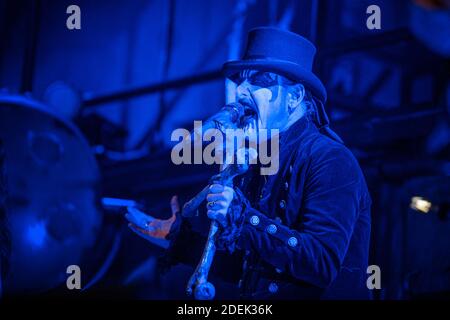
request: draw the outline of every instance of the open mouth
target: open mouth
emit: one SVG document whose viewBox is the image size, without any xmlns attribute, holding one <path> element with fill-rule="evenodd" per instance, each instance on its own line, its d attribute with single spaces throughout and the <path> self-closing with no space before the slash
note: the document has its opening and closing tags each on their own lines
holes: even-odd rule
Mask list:
<svg viewBox="0 0 450 320">
<path fill-rule="evenodd" d="M 257 107 L 252 99 L 248 98 L 242 98 L 244 99 L 240 99 L 239 102 L 243 107 L 244 105 L 244 116 L 257 116 Z"/>
<path fill-rule="evenodd" d="M 244 104 L 244 117 L 253 117 L 257 118 L 258 116 L 257 112 L 254 107 L 249 106 L 245 106 Z"/>
<path fill-rule="evenodd" d="M 255 107 L 253 105 L 243 104 L 244 106 L 244 115 L 241 119 L 241 126 L 244 130 L 245 131 L 249 130 L 251 128 L 256 129 L 257 124 L 258 114 Z"/>
</svg>

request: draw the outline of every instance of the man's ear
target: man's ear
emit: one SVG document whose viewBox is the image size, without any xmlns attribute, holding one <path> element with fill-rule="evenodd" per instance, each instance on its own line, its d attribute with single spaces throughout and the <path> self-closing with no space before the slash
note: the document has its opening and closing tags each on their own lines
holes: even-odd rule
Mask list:
<svg viewBox="0 0 450 320">
<path fill-rule="evenodd" d="M 293 108 L 297 107 L 303 100 L 305 96 L 305 89 L 303 85 L 299 83 L 296 84 L 292 85 L 291 85 L 288 90 L 289 90 L 290 99 L 289 104 Z"/>
</svg>

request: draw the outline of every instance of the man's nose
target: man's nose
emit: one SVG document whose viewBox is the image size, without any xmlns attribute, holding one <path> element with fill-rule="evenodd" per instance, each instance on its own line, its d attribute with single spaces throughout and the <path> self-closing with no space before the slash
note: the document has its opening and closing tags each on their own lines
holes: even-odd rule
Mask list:
<svg viewBox="0 0 450 320">
<path fill-rule="evenodd" d="M 242 98 L 245 97 L 250 98 L 250 94 L 249 89 L 250 91 L 250 85 L 248 81 L 246 80 L 243 81 L 243 82 L 238 85 L 236 89 L 236 93 L 238 98 Z"/>
</svg>

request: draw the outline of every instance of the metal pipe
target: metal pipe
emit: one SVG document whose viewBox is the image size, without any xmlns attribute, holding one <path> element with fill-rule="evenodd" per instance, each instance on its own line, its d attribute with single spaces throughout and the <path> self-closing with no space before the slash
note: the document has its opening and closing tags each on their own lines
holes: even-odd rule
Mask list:
<svg viewBox="0 0 450 320">
<path fill-rule="evenodd" d="M 192 85 L 215 80 L 220 80 L 223 76 L 220 69 L 203 73 L 158 83 L 139 87 L 131 88 L 107 94 L 91 97 L 83 97 L 83 107 L 95 107 L 99 105 L 120 100 L 140 97 L 140 96 L 154 93 L 172 89 L 176 89 Z"/>
</svg>

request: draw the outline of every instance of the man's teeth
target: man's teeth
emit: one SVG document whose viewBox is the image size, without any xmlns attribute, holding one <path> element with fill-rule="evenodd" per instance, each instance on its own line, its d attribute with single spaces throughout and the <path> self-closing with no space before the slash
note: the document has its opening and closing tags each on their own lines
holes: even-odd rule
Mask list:
<svg viewBox="0 0 450 320">
<path fill-rule="evenodd" d="M 244 131 L 249 134 L 250 134 L 254 133 L 256 126 L 256 119 L 253 117 L 248 121 L 244 127 Z"/>
</svg>

